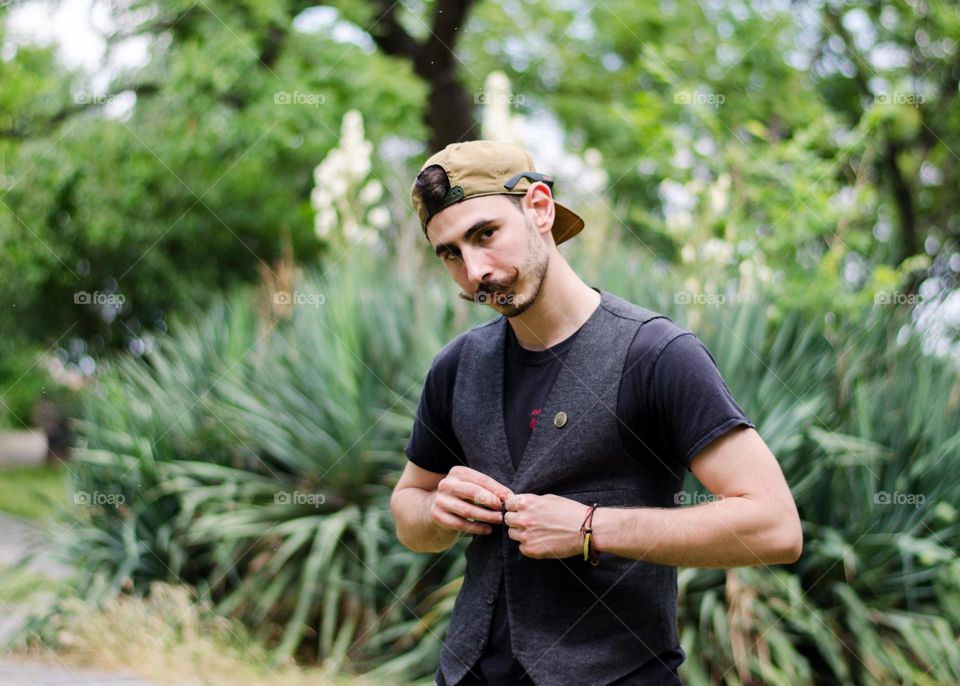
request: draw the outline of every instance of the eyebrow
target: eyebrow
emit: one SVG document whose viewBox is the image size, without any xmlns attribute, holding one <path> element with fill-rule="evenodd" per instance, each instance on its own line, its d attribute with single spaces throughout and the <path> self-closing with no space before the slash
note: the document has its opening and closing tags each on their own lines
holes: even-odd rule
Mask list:
<svg viewBox="0 0 960 686">
<path fill-rule="evenodd" d="M 463 240 L 466 242 L 470 240 L 474 234 L 486 228 L 497 221 L 495 219 L 483 218 L 473 223 L 463 234 Z M 442 253 L 448 251 L 456 255 L 456 248 L 454 244 L 450 243 L 440 243 L 435 248 L 435 254 L 439 257 Z"/>
</svg>

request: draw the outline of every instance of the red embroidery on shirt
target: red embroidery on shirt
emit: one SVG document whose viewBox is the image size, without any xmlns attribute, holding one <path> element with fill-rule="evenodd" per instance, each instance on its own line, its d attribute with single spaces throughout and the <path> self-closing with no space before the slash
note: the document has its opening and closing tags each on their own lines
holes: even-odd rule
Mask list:
<svg viewBox="0 0 960 686">
<path fill-rule="evenodd" d="M 530 428 L 532 431 L 535 427 L 536 420 L 538 416 L 541 412 L 541 409 L 533 409 L 531 412 Z"/>
</svg>

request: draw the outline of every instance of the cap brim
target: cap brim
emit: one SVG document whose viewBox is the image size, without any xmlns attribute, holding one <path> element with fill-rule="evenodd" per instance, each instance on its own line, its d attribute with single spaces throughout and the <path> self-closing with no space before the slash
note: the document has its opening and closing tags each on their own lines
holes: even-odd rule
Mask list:
<svg viewBox="0 0 960 686">
<path fill-rule="evenodd" d="M 581 217 L 571 210 L 559 203 L 555 202 L 555 218 L 552 233 L 557 245 L 573 237 L 582 231 L 584 227 L 584 221 Z"/>
</svg>

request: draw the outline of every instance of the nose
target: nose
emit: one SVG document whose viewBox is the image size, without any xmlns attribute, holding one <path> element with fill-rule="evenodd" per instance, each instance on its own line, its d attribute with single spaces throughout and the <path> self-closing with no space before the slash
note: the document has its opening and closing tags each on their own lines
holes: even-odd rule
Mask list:
<svg viewBox="0 0 960 686">
<path fill-rule="evenodd" d="M 487 261 L 483 250 L 479 250 L 475 251 L 467 249 L 462 249 L 462 258 L 466 276 L 474 291 L 479 284 L 493 274 L 488 268 Z"/>
</svg>

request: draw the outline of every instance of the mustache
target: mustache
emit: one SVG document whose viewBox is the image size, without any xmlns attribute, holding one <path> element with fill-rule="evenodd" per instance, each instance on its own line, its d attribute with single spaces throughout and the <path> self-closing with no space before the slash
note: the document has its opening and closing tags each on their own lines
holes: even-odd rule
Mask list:
<svg viewBox="0 0 960 686">
<path fill-rule="evenodd" d="M 483 282 L 479 285 L 475 294 L 471 295 L 462 292 L 458 293 L 458 297 L 469 302 L 477 302 L 477 294 L 484 293 L 494 295 L 504 292 L 509 289 L 517 279 L 519 275 L 519 270 L 515 268 L 515 275 L 508 280 L 492 280 Z"/>
</svg>

